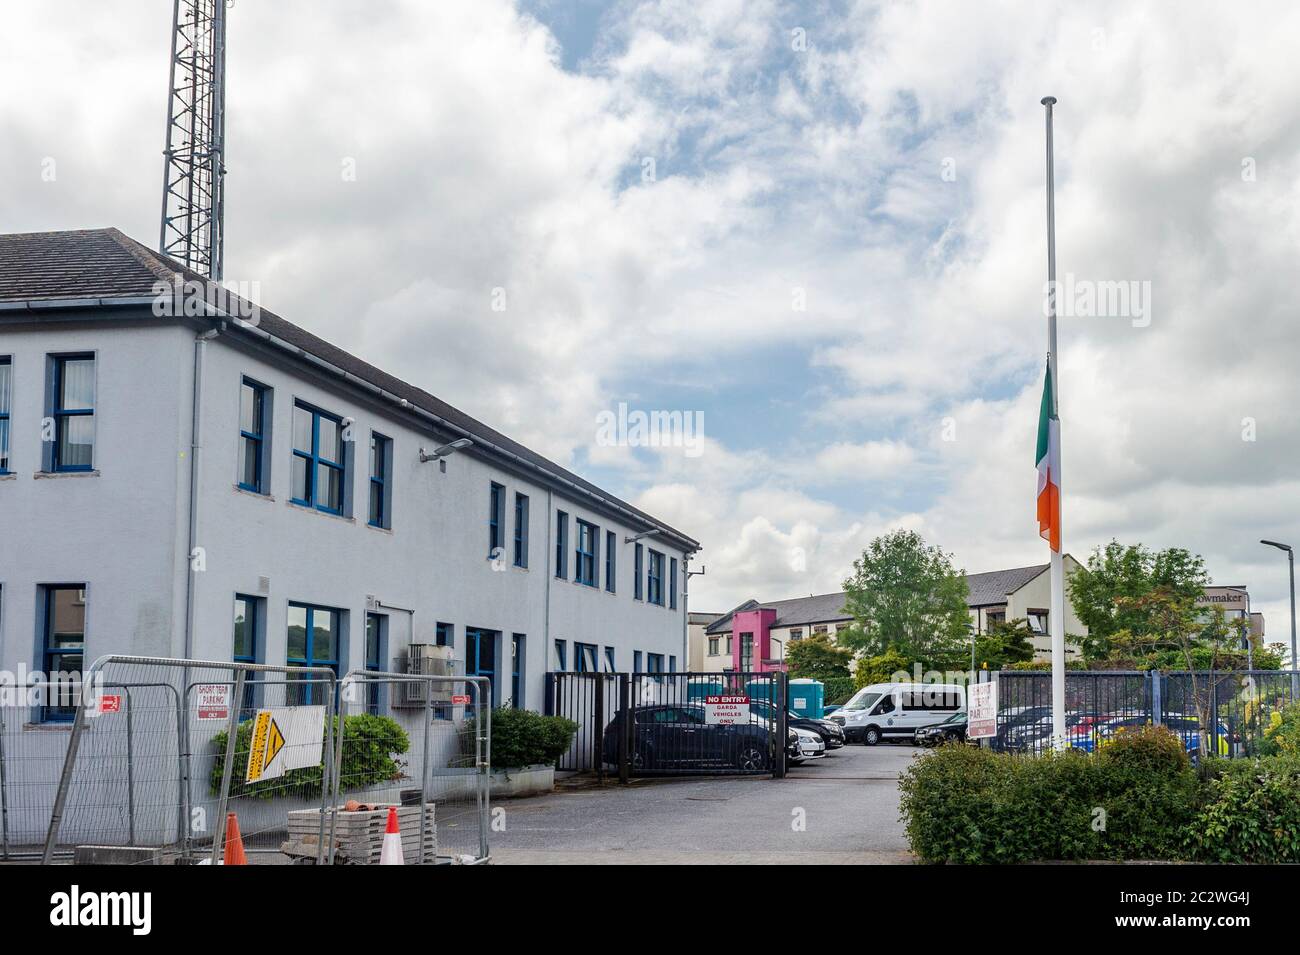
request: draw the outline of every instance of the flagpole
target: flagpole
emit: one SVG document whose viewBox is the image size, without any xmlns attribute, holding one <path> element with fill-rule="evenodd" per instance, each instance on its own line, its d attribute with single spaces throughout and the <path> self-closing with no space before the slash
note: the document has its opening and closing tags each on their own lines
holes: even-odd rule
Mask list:
<svg viewBox="0 0 1300 955">
<path fill-rule="evenodd" d="M 1058 542 L 1060 549 L 1052 549 L 1050 557 L 1050 592 L 1049 623 L 1051 638 L 1053 738 L 1055 747 L 1060 750 L 1065 748 L 1066 737 L 1064 608 L 1063 539 L 1058 527 Z M 1055 250 L 1053 107 L 1056 102 L 1055 97 L 1047 96 L 1040 101 L 1045 108 L 1048 281 L 1048 335 L 1049 341 L 1048 364 L 1052 386 L 1053 414 L 1059 419 L 1060 382 L 1057 359 L 1056 255 Z M 1060 475 L 1055 474 L 1056 481 L 1061 500 Z"/>
</svg>

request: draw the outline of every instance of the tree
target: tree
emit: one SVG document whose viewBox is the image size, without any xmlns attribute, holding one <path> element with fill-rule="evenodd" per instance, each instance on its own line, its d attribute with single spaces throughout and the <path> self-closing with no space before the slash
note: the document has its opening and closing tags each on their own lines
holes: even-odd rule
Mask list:
<svg viewBox="0 0 1300 955">
<path fill-rule="evenodd" d="M 1095 549 L 1084 568 L 1080 568 L 1070 579 L 1070 600 L 1076 614 L 1089 633 L 1081 641 L 1084 658 L 1091 660 L 1111 658 L 1114 638 L 1122 632 L 1139 637 L 1157 632 L 1165 615 L 1159 604 L 1139 599 L 1160 591 L 1172 599 L 1195 603 L 1210 581 L 1201 557 L 1181 548 L 1152 551 L 1139 544 L 1125 546 L 1113 540 L 1103 548 Z"/>
<path fill-rule="evenodd" d="M 855 619 L 856 625 L 840 635 L 840 642 L 873 657 L 893 648 L 910 660 L 922 662 L 927 668 L 942 669 L 960 665 L 963 647 L 968 647 L 969 633 L 968 591 L 963 575 L 953 567 L 951 557 L 936 547 L 928 547 L 915 531 L 900 530 L 875 538 L 854 565 L 854 574 L 844 581 L 845 608 Z"/>
<path fill-rule="evenodd" d="M 797 677 L 819 679 L 850 676 L 850 668 L 853 657 L 853 650 L 834 645 L 827 633 L 814 633 L 809 637 L 789 643 L 785 658 L 790 674 Z"/>
<path fill-rule="evenodd" d="M 1033 660 L 1035 651 L 1032 643 L 1033 631 L 1025 618 L 1008 621 L 999 621 L 992 624 L 986 633 L 978 635 L 976 639 L 976 667 L 986 666 L 991 670 L 1000 670 L 1009 665 Z"/>
<path fill-rule="evenodd" d="M 913 661 L 895 649 L 890 648 L 880 655 L 859 657 L 854 668 L 854 681 L 857 688 L 877 683 L 893 682 L 897 674 L 907 673 L 906 679 L 911 680 L 914 676 Z"/>
</svg>

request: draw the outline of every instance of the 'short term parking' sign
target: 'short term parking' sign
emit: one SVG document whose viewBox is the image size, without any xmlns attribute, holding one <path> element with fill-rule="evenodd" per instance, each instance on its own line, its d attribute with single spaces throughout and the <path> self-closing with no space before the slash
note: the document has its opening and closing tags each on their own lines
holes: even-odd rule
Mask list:
<svg viewBox="0 0 1300 955">
<path fill-rule="evenodd" d="M 750 722 L 749 696 L 710 695 L 705 697 L 705 722 L 709 725 L 733 725 Z"/>
<path fill-rule="evenodd" d="M 997 736 L 997 682 L 971 684 L 967 689 L 968 701 L 968 724 L 967 737 L 972 738 L 984 738 Z"/>
</svg>

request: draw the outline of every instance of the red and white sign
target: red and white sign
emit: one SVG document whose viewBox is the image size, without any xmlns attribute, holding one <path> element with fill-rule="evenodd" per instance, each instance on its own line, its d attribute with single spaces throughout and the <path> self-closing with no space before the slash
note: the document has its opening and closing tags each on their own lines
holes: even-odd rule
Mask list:
<svg viewBox="0 0 1300 955">
<path fill-rule="evenodd" d="M 968 723 L 967 736 L 972 739 L 993 737 L 997 735 L 997 682 L 992 681 L 984 683 L 975 683 L 967 687 L 968 707 Z"/>
<path fill-rule="evenodd" d="M 705 723 L 709 725 L 731 725 L 746 724 L 750 722 L 750 697 L 743 695 L 736 696 L 716 695 L 705 696 Z"/>
<path fill-rule="evenodd" d="M 217 720 L 228 721 L 230 716 L 230 700 L 231 686 L 227 684 L 199 684 L 195 686 L 196 708 L 196 715 L 198 720 Z"/>
<path fill-rule="evenodd" d="M 451 701 L 453 705 L 467 705 L 471 703 L 471 697 L 468 695 L 453 695 Z"/>
<path fill-rule="evenodd" d="M 113 713 L 117 713 L 121 711 L 122 695 L 101 695 L 98 699 L 98 711 L 100 714 Z"/>
</svg>

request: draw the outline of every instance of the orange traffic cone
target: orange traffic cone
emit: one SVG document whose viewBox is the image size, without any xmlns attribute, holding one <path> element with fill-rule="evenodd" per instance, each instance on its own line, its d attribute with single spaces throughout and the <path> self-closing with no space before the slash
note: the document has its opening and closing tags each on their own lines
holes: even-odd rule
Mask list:
<svg viewBox="0 0 1300 955">
<path fill-rule="evenodd" d="M 248 865 L 247 859 L 236 815 L 234 812 L 228 812 L 227 818 L 223 865 Z"/>
<path fill-rule="evenodd" d="M 404 865 L 403 852 L 396 808 L 391 806 L 388 811 L 386 830 L 381 849 L 379 865 Z"/>
</svg>

